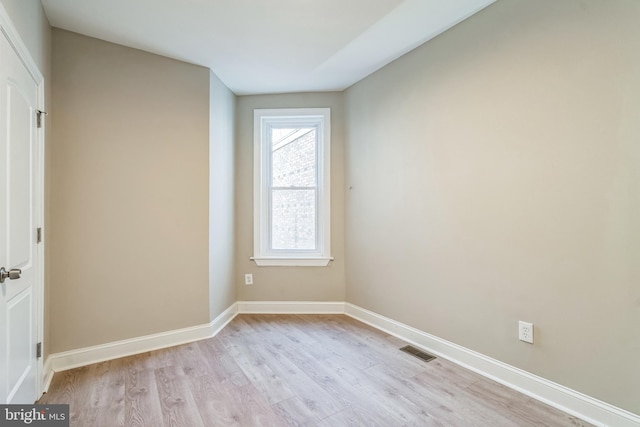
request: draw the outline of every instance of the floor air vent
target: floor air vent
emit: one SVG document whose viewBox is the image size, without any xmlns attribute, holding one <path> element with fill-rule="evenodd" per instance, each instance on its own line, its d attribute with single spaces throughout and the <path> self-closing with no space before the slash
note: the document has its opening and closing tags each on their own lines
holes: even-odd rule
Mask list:
<svg viewBox="0 0 640 427">
<path fill-rule="evenodd" d="M 407 346 L 400 348 L 400 350 L 410 354 L 426 362 L 428 362 L 436 358 L 437 357 L 430 354 L 420 350 L 412 346 L 408 345 Z"/>
</svg>

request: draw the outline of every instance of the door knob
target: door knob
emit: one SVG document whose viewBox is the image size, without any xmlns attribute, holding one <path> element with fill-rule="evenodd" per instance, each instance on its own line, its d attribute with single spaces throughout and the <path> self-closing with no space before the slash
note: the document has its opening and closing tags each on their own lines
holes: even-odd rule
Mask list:
<svg viewBox="0 0 640 427">
<path fill-rule="evenodd" d="M 7 279 L 7 278 L 11 280 L 19 279 L 21 276 L 22 271 L 19 269 L 12 269 L 8 271 L 3 267 L 0 267 L 0 283 L 4 283 L 5 279 Z"/>
</svg>

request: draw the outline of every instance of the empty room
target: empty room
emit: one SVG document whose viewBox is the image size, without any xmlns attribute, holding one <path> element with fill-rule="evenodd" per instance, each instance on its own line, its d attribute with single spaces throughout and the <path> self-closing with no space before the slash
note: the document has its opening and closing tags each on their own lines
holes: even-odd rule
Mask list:
<svg viewBox="0 0 640 427">
<path fill-rule="evenodd" d="M 640 426 L 640 0 L 0 0 L 0 405 L 0 425 L 155 426 Z"/>
</svg>

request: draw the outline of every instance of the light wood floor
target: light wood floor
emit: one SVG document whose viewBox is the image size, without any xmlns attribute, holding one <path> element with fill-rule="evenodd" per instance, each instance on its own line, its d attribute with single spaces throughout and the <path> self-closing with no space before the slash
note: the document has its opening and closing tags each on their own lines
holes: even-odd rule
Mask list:
<svg viewBox="0 0 640 427">
<path fill-rule="evenodd" d="M 71 426 L 187 426 L 310 426 L 329 427 L 352 426 L 584 426 L 588 424 L 440 358 L 427 363 L 398 350 L 406 343 L 343 315 L 239 315 L 213 339 L 101 363 L 56 374 L 49 390 L 38 403 L 70 403 Z"/>
</svg>

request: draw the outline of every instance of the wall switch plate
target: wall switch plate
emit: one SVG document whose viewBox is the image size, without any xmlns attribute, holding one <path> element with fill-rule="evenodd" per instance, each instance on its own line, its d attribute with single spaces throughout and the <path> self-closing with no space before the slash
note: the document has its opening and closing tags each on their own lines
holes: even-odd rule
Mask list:
<svg viewBox="0 0 640 427">
<path fill-rule="evenodd" d="M 532 323 L 525 322 L 523 321 L 519 321 L 519 340 L 529 343 L 533 344 L 534 340 L 534 328 Z"/>
<path fill-rule="evenodd" d="M 245 285 L 253 285 L 253 275 L 251 274 L 245 274 Z"/>
</svg>

